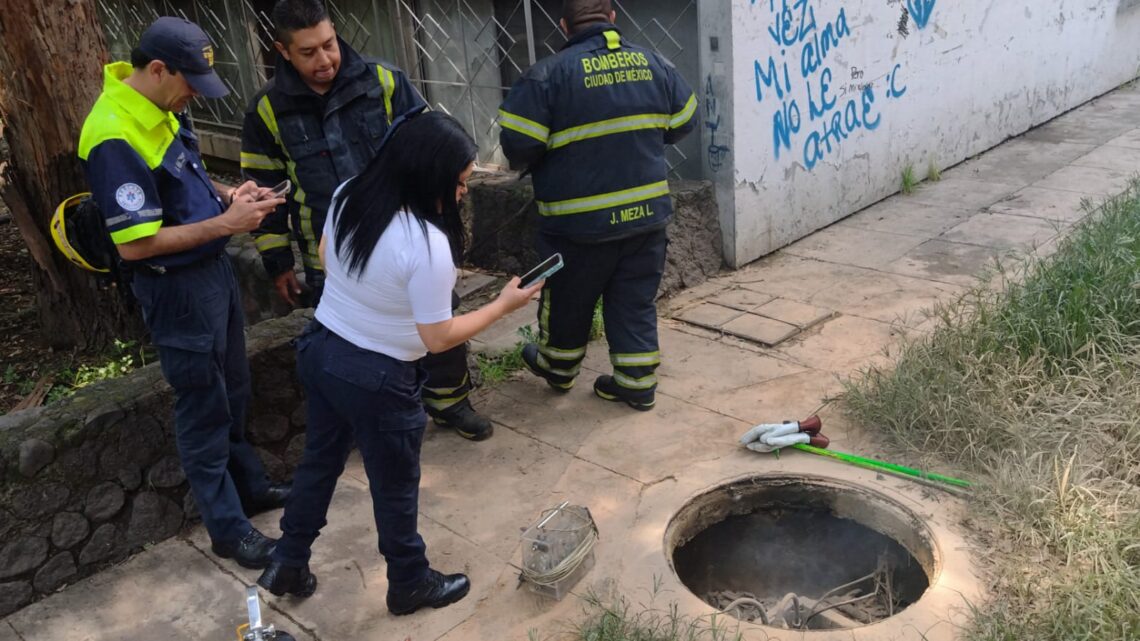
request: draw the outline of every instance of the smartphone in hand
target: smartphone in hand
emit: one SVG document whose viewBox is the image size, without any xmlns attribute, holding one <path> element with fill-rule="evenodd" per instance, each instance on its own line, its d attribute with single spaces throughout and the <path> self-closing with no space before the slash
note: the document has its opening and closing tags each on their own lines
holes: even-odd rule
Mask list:
<svg viewBox="0 0 1140 641">
<path fill-rule="evenodd" d="M 555 253 L 540 263 L 521 277 L 519 287 L 521 289 L 526 289 L 554 274 L 564 266 L 563 260 L 560 253 Z"/>
<path fill-rule="evenodd" d="M 272 188 L 271 192 L 258 199 L 260 200 L 273 199 L 283 197 L 291 191 L 291 181 L 288 178 Z"/>
</svg>

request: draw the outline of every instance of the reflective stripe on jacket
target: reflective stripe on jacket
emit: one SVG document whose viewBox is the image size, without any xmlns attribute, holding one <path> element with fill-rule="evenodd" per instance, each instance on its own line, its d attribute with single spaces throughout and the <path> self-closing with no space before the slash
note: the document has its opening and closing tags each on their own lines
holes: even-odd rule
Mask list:
<svg viewBox="0 0 1140 641">
<path fill-rule="evenodd" d="M 260 228 L 253 235 L 268 273 L 273 277 L 293 268 L 293 256 L 289 245 L 290 229 L 298 241 L 306 268 L 320 269 L 317 251 L 329 203 L 337 186 L 362 171 L 378 151 L 379 145 L 394 117 L 426 104 L 401 70 L 382 62 L 364 58 L 338 37 L 342 61 L 332 88 L 323 96 L 311 91 L 291 64 L 279 56 L 274 77 L 248 106 L 243 123 L 241 161 L 243 175 L 263 186 L 272 186 L 288 178 L 294 183 L 287 204 L 265 218 Z"/>
<path fill-rule="evenodd" d="M 533 65 L 512 88 L 499 112 L 502 149 L 513 165 L 528 165 L 532 172 L 541 231 L 591 242 L 627 237 L 663 227 L 672 215 L 664 146 L 678 141 L 695 127 L 696 96 L 669 60 L 653 51 L 623 42 L 619 31 L 613 24 L 600 24 L 573 36 L 560 52 Z"/>
</svg>

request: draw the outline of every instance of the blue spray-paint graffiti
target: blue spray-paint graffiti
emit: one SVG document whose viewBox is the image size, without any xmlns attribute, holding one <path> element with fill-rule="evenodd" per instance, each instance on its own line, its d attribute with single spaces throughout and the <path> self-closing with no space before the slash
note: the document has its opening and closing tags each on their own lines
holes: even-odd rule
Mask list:
<svg viewBox="0 0 1140 641">
<path fill-rule="evenodd" d="M 842 142 L 860 129 L 874 131 L 882 124 L 881 99 L 900 99 L 907 91 L 899 74 L 900 64 L 880 80 L 887 88 L 876 94 L 876 81 L 849 83 L 838 77 L 832 67 L 835 54 L 852 34 L 845 8 L 840 8 L 832 19 L 817 19 L 816 6 L 819 0 L 769 0 L 767 4 L 773 18 L 766 31 L 778 51 L 763 62 L 754 60 L 754 78 L 757 102 L 771 104 L 773 152 L 777 160 L 802 139 L 802 160 L 809 171 L 830 154 L 834 153 Z M 861 80 L 865 76 L 862 70 L 852 66 L 849 80 Z M 798 52 L 798 70 L 793 61 Z"/>
<path fill-rule="evenodd" d="M 708 74 L 706 82 L 705 117 L 705 125 L 709 130 L 709 144 L 707 150 L 707 157 L 709 166 L 712 171 L 718 172 L 723 165 L 724 160 L 730 151 L 730 147 L 717 143 L 716 137 L 721 123 L 718 102 L 714 89 L 712 74 Z"/>
<path fill-rule="evenodd" d="M 907 0 L 907 5 L 911 17 L 920 31 L 926 27 L 933 13 L 936 0 Z"/>
</svg>

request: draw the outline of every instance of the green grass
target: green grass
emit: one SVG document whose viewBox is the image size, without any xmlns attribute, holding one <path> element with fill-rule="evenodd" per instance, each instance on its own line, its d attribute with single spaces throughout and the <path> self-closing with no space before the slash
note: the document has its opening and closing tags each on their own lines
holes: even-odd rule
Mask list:
<svg viewBox="0 0 1140 641">
<path fill-rule="evenodd" d="M 913 166 L 908 164 L 904 168 L 902 172 L 900 188 L 903 194 L 912 194 L 918 182 Z"/>
<path fill-rule="evenodd" d="M 537 337 L 531 327 L 527 326 L 518 329 L 521 340 L 508 352 L 499 356 L 489 357 L 480 354 L 476 356 L 476 362 L 479 369 L 480 377 L 484 385 L 494 385 L 502 382 L 508 378 L 512 373 L 525 367 L 521 354 L 524 346 L 528 343 L 537 342 Z M 590 341 L 595 340 L 604 336 L 604 326 L 602 314 L 602 301 L 598 300 L 594 310 L 590 334 Z"/>
<path fill-rule="evenodd" d="M 883 429 L 905 458 L 965 474 L 978 483 L 970 507 L 992 553 L 982 555 L 992 578 L 991 601 L 975 606 L 967 637 L 975 641 L 1132 640 L 1140 624 L 1140 183 L 1130 192 L 1105 204 L 1099 214 L 1070 234 L 1051 258 L 998 268 L 995 283 L 981 284 L 964 296 L 934 309 L 939 326 L 931 335 L 904 344 L 894 367 L 869 369 L 847 386 L 843 407 L 858 422 Z"/>
<path fill-rule="evenodd" d="M 528 635 L 528 641 L 545 641 L 549 639 L 571 639 L 575 641 L 740 641 L 742 636 L 738 629 L 738 622 L 730 617 L 691 618 L 680 614 L 674 602 L 660 609 L 652 602 L 656 599 L 652 596 L 649 603 L 633 603 L 625 597 L 604 599 L 591 592 L 583 598 L 585 612 L 584 621 L 568 627 L 565 633 L 552 636 L 542 636 L 533 628 Z"/>
<path fill-rule="evenodd" d="M 942 176 L 941 170 L 932 158 L 928 164 L 926 180 L 932 182 L 937 182 L 941 180 Z"/>
</svg>

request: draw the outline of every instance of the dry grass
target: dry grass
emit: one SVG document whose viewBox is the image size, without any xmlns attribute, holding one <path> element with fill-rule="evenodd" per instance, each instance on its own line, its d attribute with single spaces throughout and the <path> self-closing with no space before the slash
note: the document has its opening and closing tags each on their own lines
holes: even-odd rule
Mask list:
<svg viewBox="0 0 1140 641">
<path fill-rule="evenodd" d="M 1134 640 L 1140 636 L 1140 184 L 1130 192 L 1105 204 L 1090 221 L 1074 231 L 1052 258 L 998 270 L 1001 288 L 986 282 L 967 295 L 934 310 L 942 325 L 930 336 L 905 345 L 893 369 L 872 369 L 848 386 L 844 404 L 852 416 L 867 425 L 878 425 L 913 458 L 934 459 L 979 481 L 973 506 L 983 529 L 992 532 L 993 600 L 977 608 L 969 638 L 988 641 L 1041 640 Z"/>
</svg>

